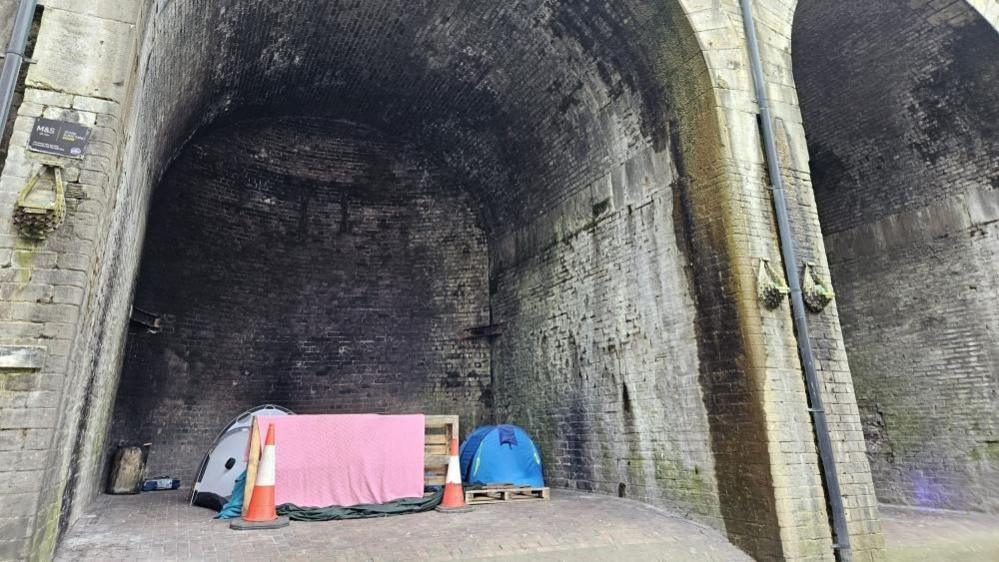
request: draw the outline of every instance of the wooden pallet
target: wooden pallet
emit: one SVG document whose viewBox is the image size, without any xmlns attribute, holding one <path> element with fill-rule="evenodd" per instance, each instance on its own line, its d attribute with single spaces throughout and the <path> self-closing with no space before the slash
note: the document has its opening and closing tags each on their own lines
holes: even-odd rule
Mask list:
<svg viewBox="0 0 999 562">
<path fill-rule="evenodd" d="M 469 505 L 504 502 L 511 502 L 533 500 L 550 500 L 550 489 L 546 487 L 504 486 L 490 486 L 482 488 L 465 490 L 465 503 Z"/>
<path fill-rule="evenodd" d="M 460 439 L 458 415 L 425 415 L 426 424 L 425 437 L 425 486 L 444 485 L 449 458 L 449 445 L 452 438 Z"/>
</svg>

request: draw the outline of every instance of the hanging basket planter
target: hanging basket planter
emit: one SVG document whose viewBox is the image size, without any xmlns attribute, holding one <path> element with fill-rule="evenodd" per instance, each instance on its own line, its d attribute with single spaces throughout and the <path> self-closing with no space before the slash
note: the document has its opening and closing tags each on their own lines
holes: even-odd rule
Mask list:
<svg viewBox="0 0 999 562">
<path fill-rule="evenodd" d="M 757 297 L 767 310 L 772 310 L 778 308 L 781 304 L 785 297 L 789 292 L 789 288 L 777 274 L 772 269 L 767 259 L 761 259 L 757 279 Z"/>
<path fill-rule="evenodd" d="M 803 299 L 806 306 L 812 313 L 819 313 L 832 301 L 835 296 L 828 283 L 818 278 L 815 272 L 814 264 L 806 263 L 804 270 L 802 284 Z"/>
<path fill-rule="evenodd" d="M 12 221 L 22 236 L 32 240 L 43 240 L 63 223 L 66 211 L 65 190 L 61 169 L 53 166 L 44 165 L 31 178 L 19 193 L 13 213 Z M 51 181 L 40 181 L 43 177 L 51 175 Z"/>
</svg>

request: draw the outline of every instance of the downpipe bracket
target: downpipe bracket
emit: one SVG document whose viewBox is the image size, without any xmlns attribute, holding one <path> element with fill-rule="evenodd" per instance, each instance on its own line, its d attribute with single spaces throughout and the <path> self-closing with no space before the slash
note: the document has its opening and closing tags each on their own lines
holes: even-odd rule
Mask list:
<svg viewBox="0 0 999 562">
<path fill-rule="evenodd" d="M 38 62 L 36 59 L 25 57 L 22 53 L 16 52 L 12 52 L 8 51 L 7 53 L 0 53 L 0 60 L 4 60 L 10 55 L 20 58 L 21 62 L 27 64 L 34 64 Z"/>
</svg>

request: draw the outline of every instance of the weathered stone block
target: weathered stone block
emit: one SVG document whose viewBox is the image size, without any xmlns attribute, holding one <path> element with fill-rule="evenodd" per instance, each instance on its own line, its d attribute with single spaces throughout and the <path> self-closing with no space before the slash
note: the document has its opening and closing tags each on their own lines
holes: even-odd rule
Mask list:
<svg viewBox="0 0 999 562">
<path fill-rule="evenodd" d="M 22 560 L 27 559 L 29 541 L 22 539 L 6 540 L 8 539 L 0 539 L 0 558 L 7 560 Z M 5 501 L 0 500 L 0 507 L 4 507 Z"/>
<path fill-rule="evenodd" d="M 47 409 L 5 409 L 0 412 L 0 430 L 7 429 L 45 429 L 54 427 L 58 414 L 57 410 L 53 408 Z"/>
<path fill-rule="evenodd" d="M 95 114 L 103 114 L 116 116 L 120 108 L 120 104 L 116 102 L 108 100 L 83 96 L 74 96 L 71 108 Z"/>
<path fill-rule="evenodd" d="M 18 108 L 18 115 L 21 116 L 35 118 L 42 116 L 46 106 L 39 103 L 34 103 L 26 101 L 23 101 Z M 16 145 L 22 144 L 20 143 L 16 143 L 12 140 L 11 142 Z M 34 92 L 38 90 L 30 90 Z"/>
<path fill-rule="evenodd" d="M 94 113 L 72 109 L 67 109 L 59 107 L 48 107 L 43 112 L 43 118 L 78 123 L 92 128 L 96 122 L 96 114 Z"/>
<path fill-rule="evenodd" d="M 40 4 L 51 10 L 62 10 L 130 24 L 136 23 L 140 9 L 141 3 L 137 0 L 39 0 Z"/>
<path fill-rule="evenodd" d="M 0 345 L 0 369 L 41 369 L 44 365 L 46 354 L 46 348 L 42 346 L 22 346 Z"/>
<path fill-rule="evenodd" d="M 30 104 L 35 104 L 48 107 L 65 108 L 71 107 L 73 96 L 69 94 L 58 91 L 53 91 L 45 89 L 31 88 L 26 88 L 24 95 L 24 102 Z"/>
<path fill-rule="evenodd" d="M 42 90 L 55 90 L 59 92 L 103 99 L 118 100 L 122 98 L 131 60 L 131 42 L 132 26 L 121 22 L 54 9 L 47 13 L 37 39 L 34 56 L 38 62 L 30 67 L 26 81 L 28 86 Z M 72 96 L 67 94 L 64 107 L 71 107 Z"/>
</svg>

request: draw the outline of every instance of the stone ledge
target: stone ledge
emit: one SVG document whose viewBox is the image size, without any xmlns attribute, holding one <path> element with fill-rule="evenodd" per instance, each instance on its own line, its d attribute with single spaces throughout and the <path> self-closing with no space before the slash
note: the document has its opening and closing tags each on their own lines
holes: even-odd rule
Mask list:
<svg viewBox="0 0 999 562">
<path fill-rule="evenodd" d="M 117 101 L 125 95 L 125 87 L 132 58 L 132 25 L 106 19 L 60 10 L 47 10 L 43 18 L 33 56 L 37 62 L 29 68 L 25 83 L 27 87 L 42 90 L 51 90 L 63 95 L 64 106 L 71 107 L 73 94 L 86 97 Z"/>
<path fill-rule="evenodd" d="M 826 234 L 825 241 L 830 262 L 838 263 L 849 260 L 872 256 L 892 250 L 896 248 L 930 240 L 999 221 L 999 193 L 978 188 L 970 190 L 962 194 L 936 201 L 926 206 L 898 213 L 847 230 Z"/>
</svg>

